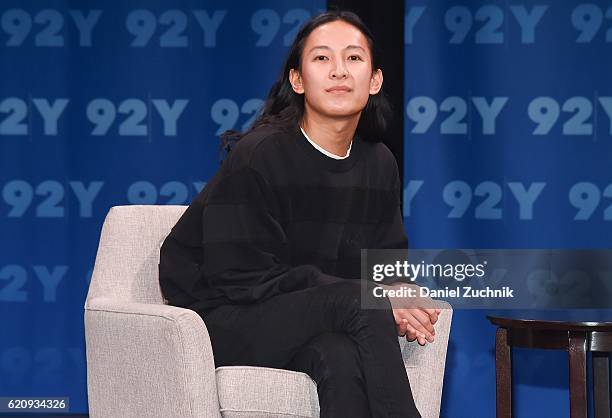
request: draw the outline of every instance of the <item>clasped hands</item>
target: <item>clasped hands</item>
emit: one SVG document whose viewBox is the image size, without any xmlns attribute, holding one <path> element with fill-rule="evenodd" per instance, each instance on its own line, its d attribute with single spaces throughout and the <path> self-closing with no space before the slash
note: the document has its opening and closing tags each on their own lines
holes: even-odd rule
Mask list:
<svg viewBox="0 0 612 418">
<path fill-rule="evenodd" d="M 433 298 L 416 296 L 408 298 L 396 296 L 387 298 L 390 300 L 396 325 L 398 336 L 405 336 L 407 340 L 411 342 L 417 340 L 419 344 L 423 346 L 434 341 L 435 337 L 435 330 L 434 326 L 442 309 L 435 308 Z M 418 285 L 413 284 L 399 283 L 400 284 L 385 285 L 379 284 L 379 286 L 385 289 L 397 289 L 401 287 L 411 287 L 417 290 L 415 293 L 418 295 Z"/>
</svg>

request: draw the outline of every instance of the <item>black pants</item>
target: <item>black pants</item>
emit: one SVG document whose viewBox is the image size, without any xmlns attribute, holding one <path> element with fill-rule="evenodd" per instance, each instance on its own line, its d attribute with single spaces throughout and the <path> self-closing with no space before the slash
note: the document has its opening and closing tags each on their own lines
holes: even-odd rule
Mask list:
<svg viewBox="0 0 612 418">
<path fill-rule="evenodd" d="M 407 375 L 403 363 L 395 324 L 389 300 L 385 298 L 377 299 L 378 309 L 361 309 L 361 288 L 359 279 L 340 282 L 276 296 L 258 304 L 248 305 L 231 305 L 219 307 L 203 316 L 211 338 L 216 366 L 247 365 L 287 369 L 307 373 L 317 384 L 321 418 L 342 417 L 371 417 L 416 418 L 421 417 L 415 405 Z"/>
</svg>

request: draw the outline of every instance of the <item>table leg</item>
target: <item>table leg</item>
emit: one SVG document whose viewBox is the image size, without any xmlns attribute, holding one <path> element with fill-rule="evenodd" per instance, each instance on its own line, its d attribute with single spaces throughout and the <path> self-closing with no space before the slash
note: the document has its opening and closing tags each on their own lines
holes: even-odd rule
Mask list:
<svg viewBox="0 0 612 418">
<path fill-rule="evenodd" d="M 507 330 L 504 328 L 498 328 L 496 334 L 496 414 L 497 418 L 512 418 L 512 378 L 511 349 L 507 342 Z"/>
<path fill-rule="evenodd" d="M 611 409 L 610 398 L 609 354 L 606 352 L 593 352 L 592 354 L 594 402 L 594 412 L 595 418 L 611 418 L 610 410 Z"/>
<path fill-rule="evenodd" d="M 587 406 L 586 364 L 586 332 L 569 332 L 568 350 L 569 358 L 569 381 L 570 403 L 570 418 L 587 418 L 588 411 Z"/>
</svg>

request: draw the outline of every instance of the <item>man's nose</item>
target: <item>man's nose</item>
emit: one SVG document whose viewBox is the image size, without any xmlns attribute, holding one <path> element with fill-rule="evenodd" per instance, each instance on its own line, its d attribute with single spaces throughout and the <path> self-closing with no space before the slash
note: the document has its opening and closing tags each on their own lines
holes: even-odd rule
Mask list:
<svg viewBox="0 0 612 418">
<path fill-rule="evenodd" d="M 336 60 L 336 63 L 333 68 L 331 72 L 331 77 L 335 79 L 338 78 L 345 78 L 348 76 L 348 72 L 343 61 L 344 60 Z"/>
</svg>

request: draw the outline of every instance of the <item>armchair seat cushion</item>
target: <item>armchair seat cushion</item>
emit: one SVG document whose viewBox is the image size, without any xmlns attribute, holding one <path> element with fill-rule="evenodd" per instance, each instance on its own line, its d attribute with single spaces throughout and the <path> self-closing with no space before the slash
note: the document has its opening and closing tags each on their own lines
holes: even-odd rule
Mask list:
<svg viewBox="0 0 612 418">
<path fill-rule="evenodd" d="M 281 417 L 294 418 L 319 417 L 319 407 L 316 383 L 305 373 L 273 368 L 248 366 L 223 366 L 216 368 L 216 376 L 221 415 L 225 418 L 271 418 Z"/>
</svg>

